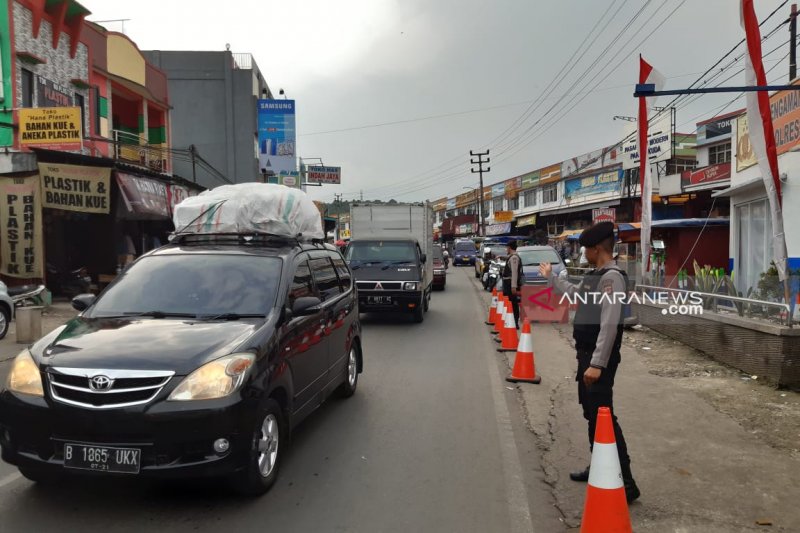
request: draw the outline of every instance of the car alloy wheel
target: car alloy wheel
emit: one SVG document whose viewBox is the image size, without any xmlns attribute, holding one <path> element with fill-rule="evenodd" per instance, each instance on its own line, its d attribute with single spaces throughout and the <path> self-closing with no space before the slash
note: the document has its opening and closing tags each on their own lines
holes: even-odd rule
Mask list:
<svg viewBox="0 0 800 533">
<path fill-rule="evenodd" d="M 277 464 L 280 434 L 279 424 L 277 419 L 274 414 L 269 413 L 264 419 L 261 426 L 261 434 L 257 444 L 259 453 L 258 460 L 259 469 L 261 476 L 265 478 L 269 477 Z"/>
</svg>

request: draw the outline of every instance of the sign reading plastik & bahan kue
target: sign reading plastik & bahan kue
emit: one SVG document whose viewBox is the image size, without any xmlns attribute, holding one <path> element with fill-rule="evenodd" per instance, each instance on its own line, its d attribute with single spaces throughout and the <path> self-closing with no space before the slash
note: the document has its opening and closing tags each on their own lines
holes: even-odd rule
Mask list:
<svg viewBox="0 0 800 533">
<path fill-rule="evenodd" d="M 39 170 L 41 178 L 42 198 L 43 207 L 77 212 L 108 214 L 110 210 L 110 181 L 111 169 L 107 168 L 60 164 L 39 163 Z"/>
<path fill-rule="evenodd" d="M 5 275 L 18 278 L 43 278 L 42 257 L 42 227 L 38 175 L 29 177 L 4 179 L 0 180 L 0 272 Z"/>
</svg>

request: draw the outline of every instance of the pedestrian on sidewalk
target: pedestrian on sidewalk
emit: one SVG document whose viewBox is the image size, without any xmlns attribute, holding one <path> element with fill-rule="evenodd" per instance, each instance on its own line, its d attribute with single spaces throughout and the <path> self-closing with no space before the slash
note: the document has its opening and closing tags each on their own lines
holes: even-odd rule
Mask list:
<svg viewBox="0 0 800 533">
<path fill-rule="evenodd" d="M 626 293 L 627 275 L 617 264 L 613 258 L 614 236 L 614 223 L 602 222 L 592 226 L 581 234 L 580 243 L 587 259 L 595 268 L 586 274 L 581 284 L 572 284 L 562 277 L 554 277 L 550 263 L 540 263 L 540 273 L 560 292 L 571 295 L 582 294 L 585 298 L 578 299 L 578 306 L 573 323 L 573 335 L 576 345 L 578 368 L 576 378 L 578 385 L 578 398 L 588 423 L 590 451 L 593 447 L 597 414 L 600 407 L 607 407 L 611 409 L 616 442 L 627 499 L 629 503 L 641 496 L 633 478 L 626 443 L 616 416 L 613 411 L 613 388 L 615 375 L 621 360 L 620 350 L 623 333 L 622 295 Z M 570 478 L 574 481 L 588 482 L 589 472 L 588 466 L 584 471 L 571 473 Z"/>
<path fill-rule="evenodd" d="M 519 329 L 519 307 L 520 295 L 523 278 L 523 271 L 521 259 L 516 252 L 517 248 L 517 241 L 513 240 L 507 244 L 507 260 L 502 275 L 503 294 L 511 301 L 515 322 L 515 327 Z"/>
</svg>

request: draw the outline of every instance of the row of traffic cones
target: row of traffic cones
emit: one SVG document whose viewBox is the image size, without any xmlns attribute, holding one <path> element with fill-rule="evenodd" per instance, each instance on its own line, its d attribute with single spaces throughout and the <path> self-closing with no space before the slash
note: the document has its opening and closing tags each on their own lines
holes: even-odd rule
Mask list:
<svg viewBox="0 0 800 533">
<path fill-rule="evenodd" d="M 502 294 L 498 294 L 495 287 L 492 291 L 492 301 L 489 311 L 489 315 L 486 324 L 493 326 L 493 332 L 498 336 L 495 340 L 501 344 L 498 352 L 516 352 L 515 362 L 511 374 L 505 379 L 512 383 L 523 382 L 538 384 L 542 378 L 536 375 L 535 370 L 534 356 L 530 325 L 529 321 L 523 321 L 522 333 L 518 336 L 511 302 Z"/>
<path fill-rule="evenodd" d="M 632 529 L 613 427 L 611 413 L 609 407 L 601 407 L 598 411 L 593 450 L 589 472 L 589 477 L 583 515 L 581 523 L 581 533 L 631 533 Z M 524 382 L 537 384 L 541 382 L 541 377 L 536 375 L 530 325 L 527 320 L 523 321 L 522 332 L 518 339 L 510 302 L 506 297 L 493 289 L 491 306 L 486 324 L 493 326 L 493 332 L 499 335 L 501 346 L 497 351 L 504 352 L 517 350 L 513 370 L 506 380 L 513 383 Z"/>
</svg>

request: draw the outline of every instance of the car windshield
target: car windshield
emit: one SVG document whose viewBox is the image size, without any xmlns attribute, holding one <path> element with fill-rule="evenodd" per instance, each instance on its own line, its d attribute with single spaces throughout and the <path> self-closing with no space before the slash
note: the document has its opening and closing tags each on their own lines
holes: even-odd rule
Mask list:
<svg viewBox="0 0 800 533">
<path fill-rule="evenodd" d="M 367 262 L 397 262 L 401 261 L 412 262 L 416 262 L 415 245 L 411 242 L 371 241 L 359 241 L 351 243 L 346 252 L 346 258 L 348 261 Z"/>
<path fill-rule="evenodd" d="M 90 311 L 89 317 L 105 317 L 155 313 L 167 315 L 212 316 L 224 314 L 265 316 L 274 305 L 281 272 L 281 262 L 278 258 L 254 256 L 207 254 L 194 254 L 162 255 L 144 257 L 129 267 L 107 291 L 102 294 Z"/>
<path fill-rule="evenodd" d="M 522 262 L 523 266 L 537 265 L 543 262 L 546 262 L 555 264 L 559 264 L 561 260 L 557 253 L 551 249 L 542 249 L 540 250 L 522 250 L 518 252 Z"/>
<path fill-rule="evenodd" d="M 475 251 L 475 247 L 473 243 L 471 242 L 461 242 L 455 244 L 455 250 L 458 251 L 470 251 L 474 252 Z"/>
</svg>

